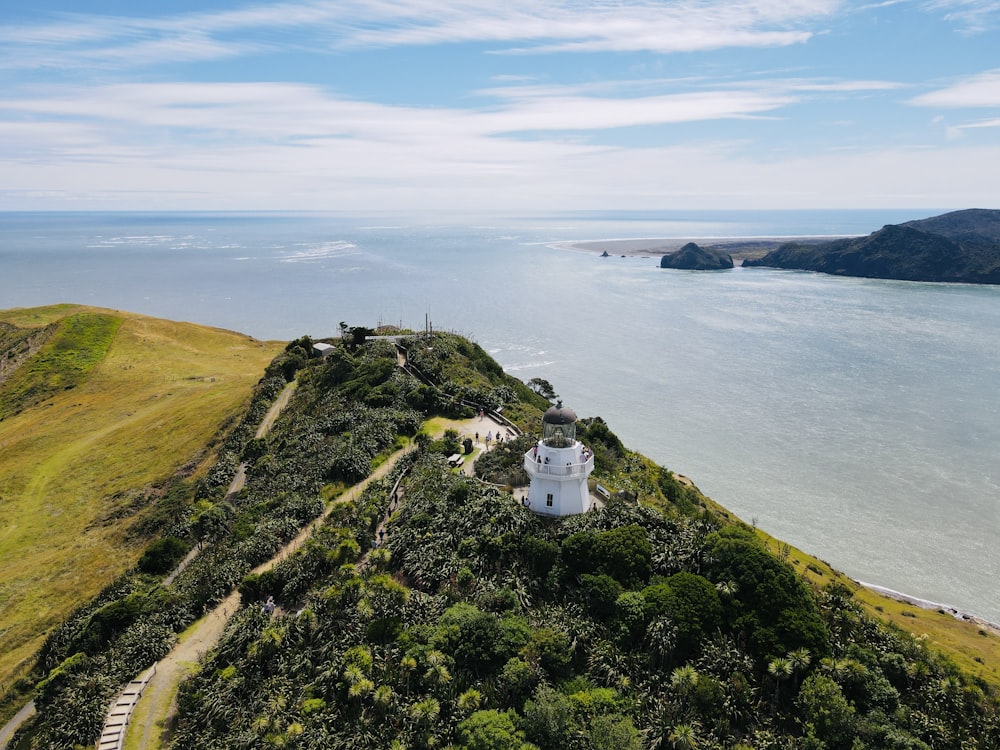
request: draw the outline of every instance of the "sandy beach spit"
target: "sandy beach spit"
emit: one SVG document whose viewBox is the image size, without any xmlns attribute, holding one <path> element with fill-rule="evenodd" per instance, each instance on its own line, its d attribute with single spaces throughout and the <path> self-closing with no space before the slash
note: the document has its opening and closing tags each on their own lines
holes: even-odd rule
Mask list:
<svg viewBox="0 0 1000 750">
<path fill-rule="evenodd" d="M 551 243 L 549 247 L 585 252 L 598 255 L 606 252 L 609 256 L 644 257 L 658 258 L 679 249 L 689 242 L 693 242 L 706 249 L 718 250 L 730 254 L 738 265 L 743 258 L 758 258 L 785 243 L 792 241 L 807 244 L 814 244 L 840 238 L 832 236 L 731 237 L 683 238 L 615 238 L 580 241 L 564 241 Z"/>
</svg>

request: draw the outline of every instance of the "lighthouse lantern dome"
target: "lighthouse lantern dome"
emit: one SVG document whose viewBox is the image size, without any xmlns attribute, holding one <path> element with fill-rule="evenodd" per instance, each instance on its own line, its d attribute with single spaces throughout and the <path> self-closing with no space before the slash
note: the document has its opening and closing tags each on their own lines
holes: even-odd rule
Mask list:
<svg viewBox="0 0 1000 750">
<path fill-rule="evenodd" d="M 570 409 L 563 406 L 559 400 L 556 405 L 549 408 L 543 416 L 542 442 L 547 446 L 555 448 L 571 447 L 575 443 L 577 415 Z"/>
</svg>

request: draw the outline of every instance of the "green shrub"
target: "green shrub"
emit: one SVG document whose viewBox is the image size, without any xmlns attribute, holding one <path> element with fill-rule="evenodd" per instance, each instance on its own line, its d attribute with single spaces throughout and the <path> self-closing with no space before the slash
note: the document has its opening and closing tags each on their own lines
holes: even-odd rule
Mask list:
<svg viewBox="0 0 1000 750">
<path fill-rule="evenodd" d="M 167 536 L 154 541 L 147 549 L 137 563 L 137 567 L 141 572 L 152 575 L 161 575 L 170 572 L 174 567 L 184 556 L 187 552 L 188 546 L 183 540 L 171 536 Z"/>
</svg>

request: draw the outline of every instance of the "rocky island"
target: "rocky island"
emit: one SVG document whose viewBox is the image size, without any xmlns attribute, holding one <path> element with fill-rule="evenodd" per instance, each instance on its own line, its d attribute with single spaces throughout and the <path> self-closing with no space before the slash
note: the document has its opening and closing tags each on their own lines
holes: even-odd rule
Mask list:
<svg viewBox="0 0 1000 750">
<path fill-rule="evenodd" d="M 676 251 L 663 255 L 660 262 L 660 268 L 688 270 L 711 270 L 730 269 L 735 266 L 731 255 L 720 250 L 704 248 L 693 242 L 689 242 Z"/>
</svg>

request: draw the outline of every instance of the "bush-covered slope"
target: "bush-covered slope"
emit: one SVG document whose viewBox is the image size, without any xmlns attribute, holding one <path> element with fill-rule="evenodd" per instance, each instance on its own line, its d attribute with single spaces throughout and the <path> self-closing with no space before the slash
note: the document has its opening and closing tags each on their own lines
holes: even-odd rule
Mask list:
<svg viewBox="0 0 1000 750">
<path fill-rule="evenodd" d="M 362 543 L 367 529 L 356 525 L 357 511 L 346 508 L 317 535 L 313 549 L 280 567 L 266 588 L 278 594 L 282 614 L 272 618 L 253 605 L 241 613 L 214 654 L 183 691 L 181 719 L 173 747 L 455 748 L 867 748 L 996 747 L 997 704 L 912 637 L 892 634 L 865 616 L 841 586 L 814 594 L 789 566 L 767 552 L 750 530 L 615 501 L 602 510 L 560 521 L 547 521 L 531 513 L 505 493 L 449 471 L 438 456 L 420 459 L 404 482 L 401 506 L 389 526 L 386 546 L 360 565 L 342 565 L 347 541 Z M 388 510 L 389 485 L 371 488 L 358 507 Z"/>
<path fill-rule="evenodd" d="M 997 702 L 917 639 L 888 631 L 864 614 L 843 585 L 814 591 L 785 561 L 769 553 L 750 528 L 727 523 L 695 489 L 626 450 L 601 420 L 586 420 L 581 433 L 602 449 L 604 478 L 623 492 L 603 510 L 562 520 L 544 519 L 523 508 L 513 495 L 450 470 L 439 453 L 420 454 L 396 494 L 386 481 L 332 515 L 308 548 L 245 589 L 258 600 L 241 612 L 215 652 L 184 690 L 174 747 L 455 748 L 869 748 L 996 747 Z M 376 518 L 391 512 L 384 547 L 363 558 Z M 268 593 L 278 599 L 278 615 L 261 612 L 260 603 Z M 631 496 L 654 500 L 657 507 L 634 504 Z"/>
<path fill-rule="evenodd" d="M 245 601 L 220 642 L 182 690 L 170 747 L 421 748 L 846 748 L 997 748 L 998 706 L 987 685 L 970 680 L 921 640 L 886 629 L 867 616 L 841 584 L 815 590 L 783 559 L 770 553 L 753 530 L 731 520 L 689 483 L 626 449 L 602 419 L 581 420 L 580 434 L 595 450 L 601 481 L 616 491 L 605 509 L 559 521 L 535 516 L 506 491 L 448 468 L 446 441 L 412 438 L 423 417 L 462 408 L 449 393 L 400 371 L 393 347 L 381 341 L 337 351 L 322 361 L 306 359 L 310 341 L 292 342 L 270 367 L 257 393 L 262 404 L 297 372 L 296 394 L 268 437 L 254 440 L 242 426 L 219 452 L 224 458 L 201 482 L 198 505 L 177 514 L 169 532 L 182 541 L 204 540 L 207 549 L 168 587 L 159 576 L 132 570 L 53 634 L 44 653 L 39 717 L 24 747 L 65 747 L 92 742 L 113 689 L 164 653 L 176 633 L 239 582 Z M 517 388 L 456 348 L 433 374 L 450 388 L 468 382 L 533 423 L 541 405 L 514 402 Z M 302 548 L 265 574 L 246 575 L 325 506 L 331 511 Z M 358 497 L 342 491 L 404 443 L 420 447 Z M 249 462 L 246 488 L 233 498 L 220 495 L 239 458 Z M 388 515 L 384 544 L 373 550 L 378 523 Z M 273 615 L 260 606 L 270 595 L 278 605 Z M 408 351 L 438 346 L 413 340 Z"/>
<path fill-rule="evenodd" d="M 344 487 L 369 474 L 389 453 L 415 435 L 423 420 L 412 404 L 421 404 L 429 388 L 397 368 L 394 346 L 377 341 L 353 351 L 340 349 L 325 360 L 310 359 L 311 341 L 305 338 L 290 343 L 266 369 L 244 418 L 218 446 L 216 464 L 181 493 L 167 493 L 159 507 L 163 537 L 151 543 L 136 567 L 127 571 L 48 636 L 31 681 L 39 681 L 36 700 L 40 713 L 22 747 L 72 747 L 93 742 L 114 690 L 167 652 L 176 634 L 221 599 L 259 563 L 264 562 L 322 511 L 325 500 L 337 497 Z M 289 406 L 266 438 L 254 438 L 254 432 L 269 403 L 296 374 L 299 384 Z M 169 586 L 163 585 L 163 572 L 176 561 L 177 553 L 199 543 L 206 547 Z M 234 498 L 225 494 L 240 461 L 248 463 L 246 485 Z M 368 533 L 363 535 L 362 548 L 370 544 L 374 510 L 355 512 Z M 462 377 L 476 378 L 476 367 L 471 365 Z M 32 619 L 19 611 L 27 632 Z"/>
</svg>

